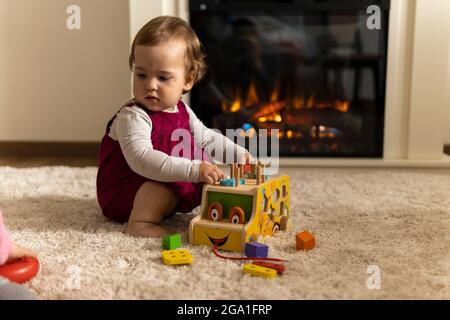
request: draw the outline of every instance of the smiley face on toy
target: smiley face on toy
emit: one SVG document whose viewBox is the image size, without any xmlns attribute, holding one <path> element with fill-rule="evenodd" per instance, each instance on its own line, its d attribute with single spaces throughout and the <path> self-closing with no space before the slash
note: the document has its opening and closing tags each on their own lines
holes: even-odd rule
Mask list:
<svg viewBox="0 0 450 320">
<path fill-rule="evenodd" d="M 231 233 L 229 233 L 224 237 L 218 237 L 217 230 L 215 230 L 215 232 L 211 230 L 209 230 L 209 234 L 205 229 L 205 232 L 208 237 L 210 241 L 213 246 L 222 247 L 227 241 Z M 214 234 L 214 236 L 210 235 L 213 234 Z"/>
<path fill-rule="evenodd" d="M 213 246 L 215 246 L 225 250 L 235 250 L 235 248 L 241 245 L 243 230 L 246 221 L 245 212 L 240 206 L 233 206 L 226 210 L 224 208 L 221 202 L 216 201 L 212 201 L 209 205 L 205 215 L 198 226 L 201 231 L 197 233 L 198 240 L 203 237 L 203 244 L 205 240 Z"/>
</svg>

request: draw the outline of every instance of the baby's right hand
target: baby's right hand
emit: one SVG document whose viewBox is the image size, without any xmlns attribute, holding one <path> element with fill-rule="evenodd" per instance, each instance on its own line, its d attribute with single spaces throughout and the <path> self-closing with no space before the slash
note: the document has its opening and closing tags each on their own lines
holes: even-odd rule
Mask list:
<svg viewBox="0 0 450 320">
<path fill-rule="evenodd" d="M 207 162 L 202 162 L 200 165 L 198 182 L 203 182 L 209 184 L 213 184 L 226 177 L 222 170 L 215 165 L 211 164 Z"/>
</svg>

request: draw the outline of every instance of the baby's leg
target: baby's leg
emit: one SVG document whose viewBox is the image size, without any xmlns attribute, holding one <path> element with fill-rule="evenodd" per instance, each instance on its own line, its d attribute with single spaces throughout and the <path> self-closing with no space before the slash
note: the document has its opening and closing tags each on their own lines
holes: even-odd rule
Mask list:
<svg viewBox="0 0 450 320">
<path fill-rule="evenodd" d="M 136 194 L 133 205 L 133 208 L 127 226 L 126 233 L 138 237 L 161 237 L 169 232 L 160 225 L 160 224 L 165 216 L 171 213 L 177 205 L 178 200 L 171 190 L 163 184 L 155 182 L 145 182 L 139 189 Z"/>
</svg>

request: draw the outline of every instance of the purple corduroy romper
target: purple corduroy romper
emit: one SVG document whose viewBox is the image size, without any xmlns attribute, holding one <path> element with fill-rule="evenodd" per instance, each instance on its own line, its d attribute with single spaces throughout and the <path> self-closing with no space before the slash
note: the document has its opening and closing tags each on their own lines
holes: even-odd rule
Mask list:
<svg viewBox="0 0 450 320">
<path fill-rule="evenodd" d="M 127 222 L 130 216 L 135 196 L 139 188 L 147 181 L 153 181 L 136 173 L 130 168 L 125 159 L 118 141 L 113 140 L 109 135 L 110 127 L 115 119 L 116 115 L 107 123 L 106 132 L 101 143 L 99 155 L 99 167 L 97 175 L 97 199 L 104 215 L 110 219 L 119 222 Z M 182 128 L 189 132 L 191 150 L 190 155 L 180 155 L 193 161 L 196 152 L 201 152 L 202 159 L 210 161 L 210 157 L 203 150 L 197 150 L 189 125 L 189 115 L 182 100 L 177 103 L 178 111 L 174 113 L 162 112 L 152 112 L 133 99 L 123 107 L 135 105 L 143 109 L 151 119 L 152 125 L 151 140 L 154 149 L 170 155 L 173 148 L 182 141 L 182 137 L 177 141 L 171 141 L 171 135 L 174 130 Z M 200 204 L 203 183 L 179 182 L 161 182 L 171 189 L 177 197 L 179 201 L 172 215 L 176 212 L 186 213 L 191 211 Z"/>
</svg>

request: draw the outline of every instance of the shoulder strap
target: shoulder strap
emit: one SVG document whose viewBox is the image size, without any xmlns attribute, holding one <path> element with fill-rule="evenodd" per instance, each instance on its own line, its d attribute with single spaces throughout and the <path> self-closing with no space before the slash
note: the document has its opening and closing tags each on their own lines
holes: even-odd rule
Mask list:
<svg viewBox="0 0 450 320">
<path fill-rule="evenodd" d="M 189 119 L 189 113 L 188 115 L 187 109 L 185 103 L 181 100 L 183 99 L 180 99 L 177 104 L 178 110 L 182 112 L 188 116 Z"/>
<path fill-rule="evenodd" d="M 142 106 L 133 98 L 120 108 L 108 122 L 106 128 L 107 131 L 109 132 L 111 126 L 113 122 L 117 116 L 117 115 L 123 108 L 128 107 L 135 105 L 139 107 L 144 109 L 144 110 L 146 109 Z"/>
</svg>

